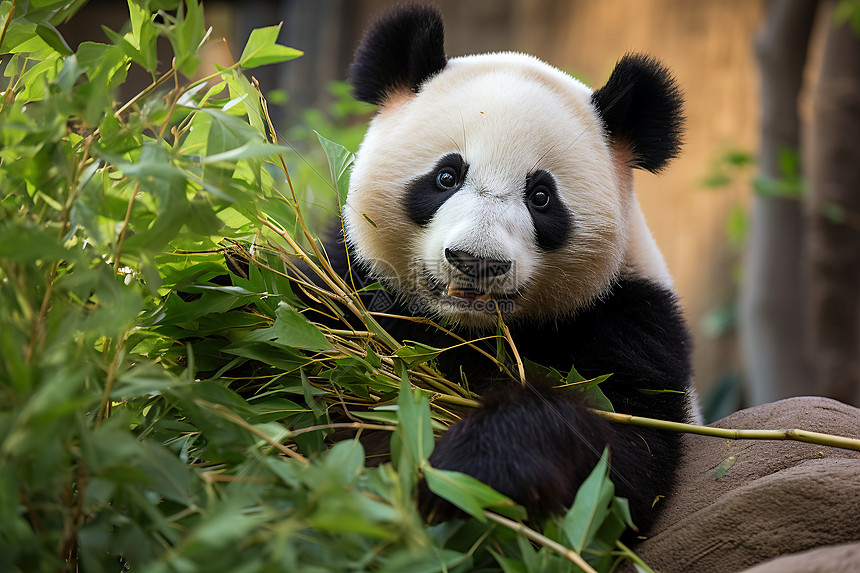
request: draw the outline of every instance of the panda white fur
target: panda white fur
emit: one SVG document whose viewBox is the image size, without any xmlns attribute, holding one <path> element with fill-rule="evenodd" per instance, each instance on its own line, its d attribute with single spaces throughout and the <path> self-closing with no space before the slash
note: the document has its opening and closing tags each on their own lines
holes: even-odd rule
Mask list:
<svg viewBox="0 0 860 573">
<path fill-rule="evenodd" d="M 398 296 L 392 308 L 366 300 L 387 313 L 441 318 L 469 338 L 495 334 L 500 311 L 523 358 L 566 372 L 574 365 L 584 377 L 613 374 L 601 387 L 618 412 L 682 421 L 691 421 L 689 340 L 667 267 L 646 225 L 633 188 L 633 167 L 658 172 L 680 149 L 682 96 L 668 71 L 651 58 L 630 54 L 620 60 L 605 86 L 594 91 L 568 75 L 532 57 L 512 52 L 445 58 L 441 15 L 433 8 L 408 5 L 382 16 L 366 31 L 349 72 L 356 99 L 380 105 L 355 160 L 343 214 L 346 245 L 327 247 L 335 268 L 362 284 L 380 280 Z M 679 455 L 677 434 L 609 423 L 586 410 L 575 393 L 533 378 L 526 384 L 500 379 L 498 369 L 466 346 L 441 354 L 439 368 L 454 380 L 463 377 L 483 396 L 483 407 L 467 413 L 440 438 L 430 462 L 435 466 L 469 473 L 526 506 L 532 516 L 563 510 L 608 444 L 617 494 L 628 498 L 639 527 L 651 521 L 653 501 L 670 490 Z M 456 344 L 436 329 L 389 318 L 383 324 L 395 336 L 444 348 Z M 429 495 L 424 508 L 445 511 Z"/>
</svg>

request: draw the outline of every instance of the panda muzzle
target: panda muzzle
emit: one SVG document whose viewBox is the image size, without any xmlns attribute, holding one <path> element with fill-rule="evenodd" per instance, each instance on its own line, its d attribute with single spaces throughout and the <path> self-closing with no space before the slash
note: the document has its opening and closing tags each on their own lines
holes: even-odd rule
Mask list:
<svg viewBox="0 0 860 573">
<path fill-rule="evenodd" d="M 483 301 L 489 301 L 492 297 L 490 294 L 472 285 L 458 285 L 456 280 L 452 280 L 448 286 L 446 293 L 448 296 L 461 298 L 470 300 Z"/>
</svg>

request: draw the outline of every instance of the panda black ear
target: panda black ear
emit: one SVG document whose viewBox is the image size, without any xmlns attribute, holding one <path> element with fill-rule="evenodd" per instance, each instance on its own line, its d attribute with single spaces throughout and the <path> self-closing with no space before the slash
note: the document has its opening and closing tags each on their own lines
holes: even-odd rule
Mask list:
<svg viewBox="0 0 860 573">
<path fill-rule="evenodd" d="M 679 87 L 669 71 L 656 60 L 647 56 L 638 54 L 628 54 L 618 61 L 605 86 L 595 91 L 592 96 L 592 101 L 603 120 L 607 131 L 612 139 L 628 145 L 632 153 L 632 166 L 657 173 L 672 159 L 678 155 L 682 143 L 683 117 L 683 98 Z"/>
<path fill-rule="evenodd" d="M 441 15 L 437 9 L 429 6 L 412 5 L 398 8 L 381 16 L 365 32 L 349 70 L 349 76 L 355 98 L 368 103 L 381 104 L 394 92 L 404 90 L 416 92 L 423 82 L 443 69 L 447 62 L 444 51 L 444 30 Z"/>
</svg>

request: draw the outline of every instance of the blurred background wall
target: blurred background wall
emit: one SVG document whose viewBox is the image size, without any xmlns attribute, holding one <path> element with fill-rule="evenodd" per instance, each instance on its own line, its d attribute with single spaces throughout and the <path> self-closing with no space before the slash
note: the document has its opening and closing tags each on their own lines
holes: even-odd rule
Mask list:
<svg viewBox="0 0 860 573">
<path fill-rule="evenodd" d="M 759 75 L 753 43 L 764 23 L 768 4 L 760 0 L 437 0 L 446 22 L 446 47 L 449 57 L 485 51 L 521 50 L 541 58 L 598 88 L 606 80 L 616 60 L 627 51 L 645 52 L 656 57 L 673 70 L 686 95 L 687 135 L 682 155 L 660 176 L 636 172 L 636 186 L 645 214 L 672 271 L 695 339 L 694 365 L 699 389 L 713 418 L 752 402 L 781 396 L 742 391 L 743 367 L 737 334 L 737 313 L 742 266 L 760 129 Z M 205 10 L 216 40 L 210 44 L 208 59 L 225 65 L 233 62 L 252 28 L 283 22 L 280 43 L 305 51 L 304 57 L 284 65 L 253 70 L 264 91 L 283 90 L 290 97 L 275 110 L 280 133 L 285 134 L 305 120 L 307 109 L 326 110 L 332 103 L 331 81 L 344 81 L 353 50 L 372 15 L 396 2 L 389 0 L 251 0 L 230 2 L 205 0 Z M 70 42 L 102 38 L 101 23 L 118 30 L 127 12 L 123 2 L 91 2 L 74 21 L 75 27 L 63 31 Z M 803 387 L 795 393 L 814 393 L 811 381 L 807 392 Z M 208 62 L 199 73 L 207 73 Z"/>
</svg>

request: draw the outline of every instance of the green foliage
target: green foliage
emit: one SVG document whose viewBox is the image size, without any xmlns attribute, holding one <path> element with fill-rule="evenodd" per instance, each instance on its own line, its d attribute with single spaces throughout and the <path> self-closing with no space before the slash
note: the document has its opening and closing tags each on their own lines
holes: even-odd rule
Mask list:
<svg viewBox="0 0 860 573">
<path fill-rule="evenodd" d="M 342 201 L 352 156 L 344 147 L 306 131 L 295 147 L 272 144 L 264 101 L 241 68 L 284 62 L 301 54 L 276 42 L 278 26 L 252 32 L 238 63 L 198 80 L 198 49 L 209 37 L 198 0 L 128 0 L 129 23 L 122 31 L 104 30 L 110 43 L 84 42 L 73 52 L 54 27 L 74 14 L 84 1 L 0 2 L 4 82 L 0 96 L 0 561 L 1 571 L 453 571 L 575 571 L 569 560 L 546 547 L 538 549 L 511 530 L 485 520 L 488 510 L 523 519 L 522 508 L 469 476 L 430 467 L 434 432 L 454 421 L 449 407 L 475 405 L 469 391 L 437 374 L 433 361 L 444 349 L 395 342 L 355 303 L 354 293 L 328 275 L 325 289 L 313 291 L 333 317 L 347 312 L 331 300 L 347 300 L 367 330 L 326 328 L 294 292 L 306 287 L 303 273 L 327 268 L 303 213 L 320 223 Z M 626 553 L 614 545 L 629 519 L 609 480 L 605 455 L 569 514 L 540 525 L 546 538 L 584 552 L 601 572 Z M 366 469 L 364 446 L 353 438 L 331 443 L 337 417 L 353 430 L 391 432 L 392 462 Z M 414 495 L 419 481 L 475 518 L 428 527 L 415 507 Z M 341 93 L 329 119 L 309 112 L 309 125 L 327 134 L 367 107 L 351 102 Z M 153 84 L 126 103 L 114 101 L 131 65 L 152 73 Z M 159 70 L 154 44 L 165 37 L 174 50 L 173 67 Z M 362 129 L 353 125 L 337 132 L 354 148 Z M 331 179 L 312 185 L 307 170 L 330 169 Z M 567 380 L 599 396 L 599 381 Z"/>
<path fill-rule="evenodd" d="M 839 0 L 834 10 L 834 19 L 837 24 L 847 23 L 851 26 L 852 30 L 855 34 L 860 35 L 860 0 Z"/>
</svg>

